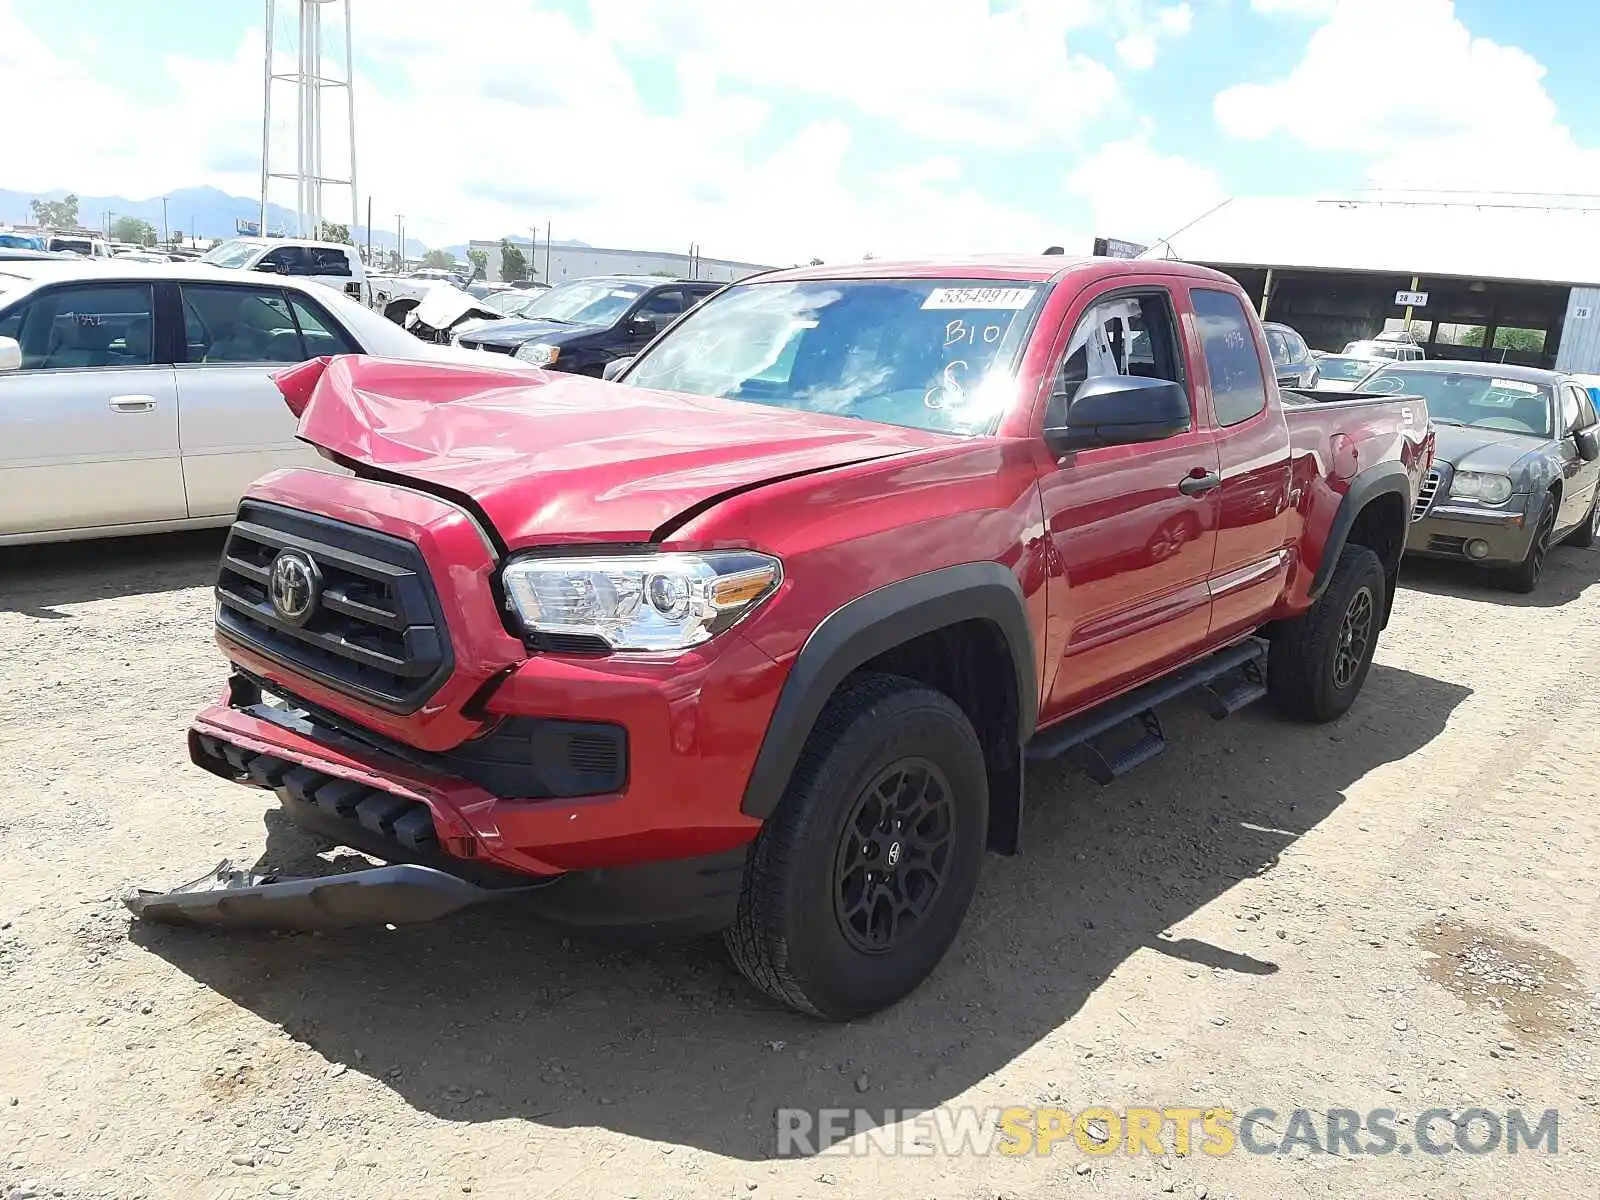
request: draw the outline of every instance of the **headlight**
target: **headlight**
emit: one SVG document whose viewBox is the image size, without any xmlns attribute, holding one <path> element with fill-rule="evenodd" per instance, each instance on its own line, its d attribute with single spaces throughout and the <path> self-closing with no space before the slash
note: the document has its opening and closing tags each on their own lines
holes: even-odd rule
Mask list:
<svg viewBox="0 0 1600 1200">
<path fill-rule="evenodd" d="M 783 576 L 778 559 L 751 551 L 718 552 L 518 559 L 505 566 L 502 577 L 509 604 L 529 633 L 591 636 L 618 650 L 680 650 L 700 644 L 737 622 L 776 590 Z"/>
<path fill-rule="evenodd" d="M 554 364 L 559 358 L 560 347 L 544 343 L 525 343 L 516 350 L 515 357 L 536 366 L 546 366 Z"/>
<path fill-rule="evenodd" d="M 1452 498 L 1471 499 L 1490 504 L 1501 504 L 1512 495 L 1513 489 L 1511 478 L 1503 475 L 1467 471 L 1456 473 L 1451 481 L 1450 494 Z"/>
</svg>

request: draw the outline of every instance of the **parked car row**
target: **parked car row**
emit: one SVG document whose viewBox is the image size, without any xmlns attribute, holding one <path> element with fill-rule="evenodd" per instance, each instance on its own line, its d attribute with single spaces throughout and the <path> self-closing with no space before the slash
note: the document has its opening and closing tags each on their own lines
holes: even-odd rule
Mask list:
<svg viewBox="0 0 1600 1200">
<path fill-rule="evenodd" d="M 429 346 L 347 296 L 309 278 L 191 265 L 64 260 L 48 256 L 0 262 L 0 543 L 59 540 L 229 523 L 248 484 L 277 466 L 326 464 L 295 435 L 295 423 L 272 380 L 284 368 L 317 356 L 354 353 L 413 360 L 484 361 L 485 356 L 446 346 Z"/>
</svg>

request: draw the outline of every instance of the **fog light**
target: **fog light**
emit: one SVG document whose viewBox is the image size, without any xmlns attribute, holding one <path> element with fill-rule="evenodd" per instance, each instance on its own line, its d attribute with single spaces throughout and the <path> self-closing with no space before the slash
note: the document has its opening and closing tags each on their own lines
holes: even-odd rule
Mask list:
<svg viewBox="0 0 1600 1200">
<path fill-rule="evenodd" d="M 1468 541 L 1465 548 L 1468 556 L 1474 559 L 1482 559 L 1487 557 L 1490 551 L 1489 543 L 1481 539 L 1473 539 Z"/>
</svg>

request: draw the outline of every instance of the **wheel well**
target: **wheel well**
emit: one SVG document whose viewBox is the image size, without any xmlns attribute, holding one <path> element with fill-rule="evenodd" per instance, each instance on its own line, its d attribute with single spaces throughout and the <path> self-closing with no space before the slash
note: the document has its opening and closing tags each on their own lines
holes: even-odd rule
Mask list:
<svg viewBox="0 0 1600 1200">
<path fill-rule="evenodd" d="M 1375 497 L 1362 508 L 1350 530 L 1345 544 L 1363 546 L 1375 551 L 1383 565 L 1387 584 L 1387 593 L 1381 627 L 1386 626 L 1397 584 L 1399 567 L 1405 544 L 1409 516 L 1405 500 L 1400 494 L 1389 492 Z"/>
<path fill-rule="evenodd" d="M 891 674 L 913 679 L 949 696 L 964 712 L 976 732 L 985 755 L 990 791 L 988 848 L 1001 853 L 1015 853 L 1019 844 L 1022 801 L 1022 770 L 1019 737 L 1019 701 L 1013 658 L 1001 628 L 991 620 L 975 618 L 942 627 L 897 645 L 861 665 L 856 671 Z"/>
</svg>

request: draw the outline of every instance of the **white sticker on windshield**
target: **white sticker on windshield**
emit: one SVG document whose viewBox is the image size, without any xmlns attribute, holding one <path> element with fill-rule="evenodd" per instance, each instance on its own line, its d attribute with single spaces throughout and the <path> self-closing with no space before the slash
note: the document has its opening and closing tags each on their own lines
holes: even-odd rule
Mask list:
<svg viewBox="0 0 1600 1200">
<path fill-rule="evenodd" d="M 1524 381 L 1503 379 L 1496 378 L 1492 380 L 1492 388 L 1528 394 L 1539 394 L 1539 386 Z"/>
<path fill-rule="evenodd" d="M 972 309 L 1019 310 L 1028 305 L 1036 292 L 1031 288 L 963 287 L 939 287 L 932 290 L 921 306 L 924 309 Z"/>
</svg>

